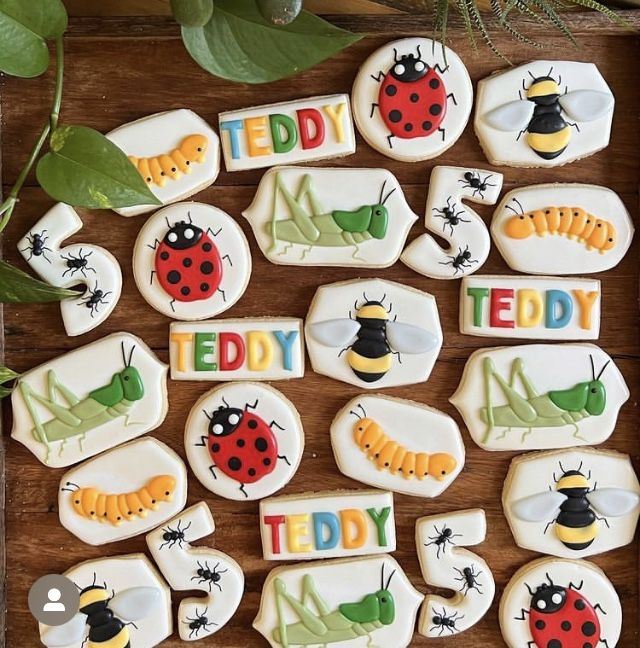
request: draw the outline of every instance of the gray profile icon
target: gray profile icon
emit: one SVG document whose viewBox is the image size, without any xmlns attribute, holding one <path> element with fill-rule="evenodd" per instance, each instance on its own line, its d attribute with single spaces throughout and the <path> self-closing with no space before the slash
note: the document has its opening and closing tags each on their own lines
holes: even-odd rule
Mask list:
<svg viewBox="0 0 640 648">
<path fill-rule="evenodd" d="M 29 609 L 34 617 L 41 623 L 51 626 L 59 626 L 69 622 L 79 611 L 79 592 L 77 586 L 69 579 L 59 574 L 51 574 L 42 577 L 35 582 L 30 590 L 28 598 Z"/>
</svg>

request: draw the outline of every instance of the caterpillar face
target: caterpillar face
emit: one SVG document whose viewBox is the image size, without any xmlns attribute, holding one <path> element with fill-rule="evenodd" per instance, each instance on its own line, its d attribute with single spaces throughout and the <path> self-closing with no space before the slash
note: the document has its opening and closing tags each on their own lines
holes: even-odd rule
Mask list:
<svg viewBox="0 0 640 648">
<path fill-rule="evenodd" d="M 147 485 L 147 489 L 152 498 L 158 502 L 171 502 L 176 483 L 175 477 L 168 475 L 162 475 L 153 478 Z"/>
<path fill-rule="evenodd" d="M 204 161 L 208 145 L 208 140 L 206 136 L 197 134 L 193 134 L 185 138 L 182 142 L 180 147 L 180 151 L 188 161 L 200 162 Z"/>
<path fill-rule="evenodd" d="M 429 475 L 440 481 L 444 480 L 449 474 L 455 470 L 457 463 L 454 457 L 447 453 L 435 453 L 430 456 L 429 465 Z"/>
</svg>

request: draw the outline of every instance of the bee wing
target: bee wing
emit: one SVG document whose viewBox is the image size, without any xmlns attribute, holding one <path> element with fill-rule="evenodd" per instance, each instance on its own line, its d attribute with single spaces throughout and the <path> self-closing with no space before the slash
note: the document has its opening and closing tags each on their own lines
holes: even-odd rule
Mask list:
<svg viewBox="0 0 640 648">
<path fill-rule="evenodd" d="M 529 522 L 536 522 L 555 518 L 561 505 L 567 498 L 567 496 L 557 491 L 545 491 L 515 501 L 511 506 L 511 510 L 518 519 Z"/>
<path fill-rule="evenodd" d="M 360 329 L 360 324 L 355 320 L 347 318 L 339 318 L 341 319 L 326 320 L 310 324 L 309 329 L 312 336 L 318 343 L 331 347 L 344 347 L 354 342 L 357 334 Z"/>
<path fill-rule="evenodd" d="M 417 354 L 429 351 L 437 346 L 439 342 L 439 337 L 428 331 L 420 327 L 405 323 L 391 321 L 386 324 L 386 338 L 393 350 L 400 352 Z"/>
<path fill-rule="evenodd" d="M 609 93 L 591 90 L 576 90 L 560 96 L 559 102 L 565 112 L 573 119 L 580 121 L 593 121 L 603 116 L 612 109 L 614 102 L 613 96 Z"/>
<path fill-rule="evenodd" d="M 58 626 L 47 626 L 42 633 L 41 638 L 42 643 L 49 648 L 56 648 L 68 646 L 76 643 L 82 640 L 84 634 L 87 621 L 87 615 L 79 612 L 66 623 Z"/>
<path fill-rule="evenodd" d="M 601 514 L 606 517 L 614 517 L 624 515 L 634 509 L 640 502 L 640 496 L 635 492 L 623 489 L 615 488 L 601 488 L 592 491 L 586 495 L 590 504 Z"/>
<path fill-rule="evenodd" d="M 126 622 L 139 620 L 147 616 L 160 601 L 160 592 L 157 587 L 142 586 L 126 589 L 116 594 L 108 603 L 108 607 L 117 617 Z"/>
<path fill-rule="evenodd" d="M 532 101 L 526 100 L 515 100 L 501 105 L 485 114 L 484 119 L 489 126 L 498 130 L 506 132 L 517 132 L 525 129 L 531 120 L 534 112 L 535 105 Z"/>
</svg>

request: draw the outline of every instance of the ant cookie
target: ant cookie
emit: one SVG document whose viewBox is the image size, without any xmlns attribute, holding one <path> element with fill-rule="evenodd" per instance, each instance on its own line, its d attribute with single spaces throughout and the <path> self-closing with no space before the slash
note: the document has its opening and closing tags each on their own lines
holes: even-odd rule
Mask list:
<svg viewBox="0 0 640 648">
<path fill-rule="evenodd" d="M 615 102 L 611 91 L 595 64 L 569 61 L 533 61 L 526 64 L 495 73 L 478 82 L 474 128 L 482 148 L 491 164 L 519 167 L 555 167 L 589 156 L 608 146 Z"/>
<path fill-rule="evenodd" d="M 200 116 L 188 109 L 178 109 L 148 116 L 121 126 L 105 136 L 126 153 L 156 198 L 164 205 L 184 200 L 211 185 L 218 176 L 220 164 L 219 139 L 215 132 Z M 132 216 L 155 210 L 157 205 L 138 205 L 114 210 L 122 216 Z"/>
<path fill-rule="evenodd" d="M 384 169 L 326 168 L 276 167 L 266 172 L 261 180 L 252 205 L 242 213 L 251 224 L 257 243 L 266 258 L 275 264 L 387 268 L 397 261 L 411 226 L 418 219 L 407 203 L 400 185 L 394 175 Z"/>
<path fill-rule="evenodd" d="M 494 213 L 491 228 L 491 234 L 501 254 L 512 269 L 524 273 L 563 275 L 603 272 L 616 266 L 623 259 L 632 241 L 634 228 L 629 214 L 619 195 L 605 187 L 583 184 L 542 184 L 514 189 L 506 195 Z"/>
<path fill-rule="evenodd" d="M 393 494 L 389 492 L 357 490 L 342 490 L 338 491 L 312 492 L 265 499 L 260 502 L 260 530 L 264 560 L 293 560 L 355 556 L 391 552 L 396 550 L 396 536 L 393 501 Z"/>
<path fill-rule="evenodd" d="M 561 448 L 602 443 L 613 433 L 620 408 L 628 399 L 630 394 L 623 376 L 610 357 L 599 347 L 589 344 L 568 344 L 554 345 L 533 344 L 520 346 L 486 348 L 475 351 L 468 359 L 459 387 L 449 400 L 461 414 L 473 440 L 485 450 L 524 450 Z"/>
<path fill-rule="evenodd" d="M 402 253 L 401 261 L 420 274 L 437 279 L 453 279 L 471 274 L 479 269 L 488 257 L 491 241 L 486 225 L 480 216 L 461 201 L 467 200 L 481 204 L 494 204 L 498 199 L 502 186 L 503 178 L 502 174 L 479 169 L 439 166 L 434 168 L 431 174 L 425 214 L 425 228 L 449 242 L 449 248 L 443 249 L 430 234 L 423 234 L 409 244 Z"/>
<path fill-rule="evenodd" d="M 65 572 L 64 576 L 74 582 L 79 591 L 80 599 L 80 610 L 68 623 L 58 626 L 39 625 L 40 639 L 47 648 L 76 648 L 110 646 L 134 646 L 138 648 L 154 648 L 171 635 L 173 630 L 170 589 L 146 556 L 142 554 L 130 554 L 121 556 L 101 558 L 80 563 Z"/>
<path fill-rule="evenodd" d="M 319 287 L 310 306 L 305 325 L 305 337 L 312 367 L 315 372 L 367 389 L 380 388 L 425 382 L 429 377 L 439 353 L 443 340 L 436 300 L 432 295 L 398 283 L 377 279 L 366 279 L 334 283 Z"/>
<path fill-rule="evenodd" d="M 304 433 L 299 415 L 294 405 L 282 394 L 268 385 L 249 382 L 236 382 L 217 387 L 204 394 L 191 409 L 185 428 L 185 447 L 188 460 L 195 475 L 204 486 L 216 495 L 234 500 L 255 500 L 271 495 L 285 486 L 297 471 L 304 448 Z"/>
<path fill-rule="evenodd" d="M 640 486 L 628 455 L 610 451 L 586 449 L 525 454 L 513 459 L 504 486 L 502 498 L 504 512 L 517 544 L 526 549 L 568 558 L 582 558 L 612 550 L 632 542 L 640 512 Z"/>
<path fill-rule="evenodd" d="M 439 156 L 453 145 L 462 134 L 470 116 L 473 99 L 473 89 L 468 72 L 461 59 L 449 48 L 426 38 L 407 38 L 388 43 L 374 52 L 362 65 L 355 80 L 352 92 L 354 117 L 360 133 L 373 148 L 391 158 L 411 162 L 429 159 Z"/>
<path fill-rule="evenodd" d="M 73 208 L 63 203 L 57 203 L 40 219 L 18 243 L 17 248 L 29 265 L 43 280 L 56 287 L 70 288 L 83 283 L 85 291 L 60 302 L 60 308 L 66 333 L 70 336 L 77 336 L 94 329 L 107 319 L 119 301 L 122 288 L 122 275 L 118 260 L 104 248 L 93 245 L 73 243 L 67 246 L 62 245 L 63 241 L 81 229 L 84 224 Z"/>
<path fill-rule="evenodd" d="M 68 471 L 61 479 L 58 500 L 59 515 L 62 526 L 82 541 L 91 545 L 101 545 L 129 538 L 146 532 L 169 519 L 185 506 L 187 493 L 187 477 L 185 465 L 177 454 L 164 444 L 151 437 L 144 437 L 115 448 Z"/>
<path fill-rule="evenodd" d="M 499 619 L 502 635 L 509 648 L 548 648 L 552 646 L 567 648 L 594 648 L 600 645 L 612 647 L 617 645 L 622 625 L 622 610 L 620 600 L 613 585 L 601 569 L 588 561 L 553 558 L 542 558 L 529 563 L 517 571 L 506 586 L 500 602 Z"/>
<path fill-rule="evenodd" d="M 353 154 L 357 148 L 348 94 L 334 94 L 219 113 L 219 125 L 226 168 L 228 172 L 341 157 Z"/>
<path fill-rule="evenodd" d="M 182 641 L 200 640 L 210 636 L 226 625 L 238 608 L 244 591 L 244 576 L 241 568 L 231 557 L 220 551 L 201 546 L 192 547 L 190 543 L 210 535 L 215 532 L 215 524 L 208 505 L 203 501 L 184 510 L 175 518 L 148 534 L 146 539 L 150 552 L 173 590 L 180 591 L 200 590 L 205 596 L 191 597 L 181 600 L 178 611 L 179 634 Z"/>
<path fill-rule="evenodd" d="M 171 324 L 169 337 L 171 376 L 172 380 L 198 380 L 219 381 L 242 380 L 274 380 L 304 377 L 304 345 L 302 320 L 294 318 L 246 318 L 233 320 L 213 320 L 195 323 L 177 322 Z"/>
<path fill-rule="evenodd" d="M 575 278 L 481 275 L 463 278 L 460 290 L 459 320 L 461 333 L 469 335 L 510 338 L 556 340 L 598 340 L 600 327 L 601 293 L 599 280 Z"/>
<path fill-rule="evenodd" d="M 457 477 L 463 468 L 465 459 L 465 449 L 458 426 L 450 416 L 420 403 L 386 396 L 365 394 L 352 399 L 335 416 L 330 429 L 332 448 L 339 470 L 346 476 L 372 486 L 418 497 L 436 497 L 443 493 Z"/>
<path fill-rule="evenodd" d="M 12 392 L 13 427 L 11 436 L 24 445 L 43 463 L 53 468 L 69 466 L 141 435 L 158 427 L 165 418 L 168 407 L 166 378 L 167 368 L 143 341 L 128 333 L 115 333 L 83 347 L 78 348 L 20 375 Z"/>
<path fill-rule="evenodd" d="M 244 234 L 234 219 L 220 209 L 203 203 L 188 202 L 174 205 L 162 209 L 148 219 L 139 232 L 133 252 L 133 272 L 138 289 L 149 304 L 163 314 L 176 319 L 195 320 L 213 317 L 233 306 L 243 294 L 248 284 L 252 267 L 250 250 Z"/>
<path fill-rule="evenodd" d="M 275 568 L 268 575 L 263 587 L 260 608 L 252 626 L 269 642 L 272 648 L 315 645 L 331 648 L 336 644 L 343 648 L 359 648 L 363 646 L 392 646 L 396 648 L 406 648 L 412 639 L 417 612 L 422 596 L 413 587 L 400 566 L 390 555 L 311 562 Z"/>
<path fill-rule="evenodd" d="M 486 539 L 486 517 L 483 509 L 471 509 L 446 514 L 423 517 L 416 521 L 416 547 L 423 577 L 427 584 L 440 588 L 445 588 L 455 592 L 454 596 L 449 598 L 431 594 L 426 595 L 421 610 L 417 632 L 428 638 L 446 637 L 466 631 L 482 619 L 491 606 L 495 593 L 495 582 L 491 570 L 485 561 L 473 552 L 460 548 L 480 544 Z"/>
</svg>

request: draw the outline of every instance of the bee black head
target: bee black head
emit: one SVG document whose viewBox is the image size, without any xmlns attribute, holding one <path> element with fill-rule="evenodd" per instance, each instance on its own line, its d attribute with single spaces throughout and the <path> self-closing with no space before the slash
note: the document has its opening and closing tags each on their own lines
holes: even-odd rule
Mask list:
<svg viewBox="0 0 640 648">
<path fill-rule="evenodd" d="M 234 432 L 238 427 L 244 414 L 243 410 L 236 408 L 221 406 L 210 416 L 208 416 L 209 420 L 208 430 L 210 435 L 216 437 L 221 437 L 228 436 Z"/>
<path fill-rule="evenodd" d="M 176 250 L 183 250 L 193 246 L 203 237 L 203 230 L 190 222 L 180 221 L 170 226 L 162 241 L 169 247 Z"/>
<path fill-rule="evenodd" d="M 421 58 L 420 48 L 418 45 L 416 54 L 411 53 L 402 55 L 399 59 L 394 49 L 394 64 L 390 71 L 392 77 L 401 82 L 413 82 L 425 76 L 429 72 L 429 67 Z"/>
<path fill-rule="evenodd" d="M 531 608 L 542 614 L 552 614 L 560 610 L 564 606 L 566 599 L 566 591 L 564 587 L 545 583 L 537 588 L 532 597 Z"/>
</svg>

